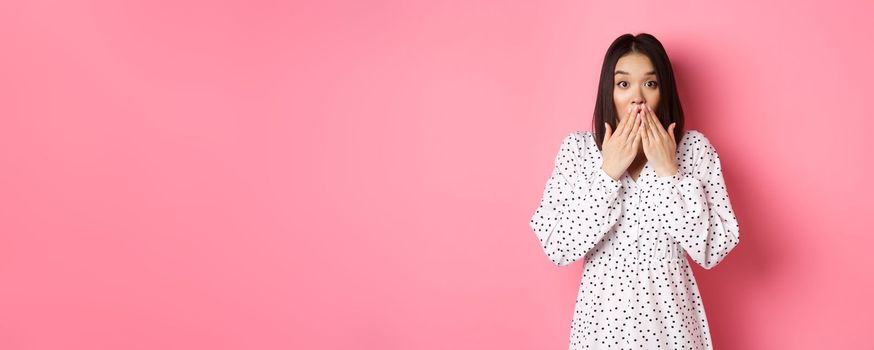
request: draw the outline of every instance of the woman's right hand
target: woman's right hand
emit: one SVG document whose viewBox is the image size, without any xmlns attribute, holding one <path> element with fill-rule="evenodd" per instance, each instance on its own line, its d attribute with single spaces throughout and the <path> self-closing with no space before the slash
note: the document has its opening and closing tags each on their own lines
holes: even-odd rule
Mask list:
<svg viewBox="0 0 874 350">
<path fill-rule="evenodd" d="M 637 156 L 641 141 L 641 118 L 639 114 L 640 110 L 640 106 L 634 106 L 628 108 L 626 117 L 620 122 L 614 134 L 608 122 L 604 124 L 606 129 L 604 139 L 602 143 L 602 169 L 615 180 L 618 180 Z"/>
</svg>

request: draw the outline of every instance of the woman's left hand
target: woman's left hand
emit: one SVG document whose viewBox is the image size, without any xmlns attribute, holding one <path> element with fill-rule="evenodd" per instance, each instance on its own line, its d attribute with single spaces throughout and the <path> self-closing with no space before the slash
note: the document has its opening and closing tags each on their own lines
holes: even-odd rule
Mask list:
<svg viewBox="0 0 874 350">
<path fill-rule="evenodd" d="M 654 169 L 659 177 L 672 176 L 678 173 L 678 167 L 676 163 L 676 149 L 677 147 L 674 135 L 674 129 L 677 123 L 671 123 L 666 131 L 655 114 L 645 103 L 641 113 L 642 126 L 638 131 L 641 135 L 642 139 L 641 143 L 648 162 L 652 162 Z"/>
</svg>

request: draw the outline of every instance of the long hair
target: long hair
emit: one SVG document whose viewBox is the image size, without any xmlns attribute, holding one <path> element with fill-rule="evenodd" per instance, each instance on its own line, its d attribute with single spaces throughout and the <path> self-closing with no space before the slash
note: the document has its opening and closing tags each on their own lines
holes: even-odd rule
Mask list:
<svg viewBox="0 0 874 350">
<path fill-rule="evenodd" d="M 672 123 L 677 123 L 674 130 L 675 140 L 678 145 L 684 132 L 684 115 L 677 89 L 671 63 L 663 46 L 652 34 L 640 33 L 638 35 L 624 34 L 615 39 L 606 52 L 602 66 L 600 78 L 594 111 L 592 130 L 599 150 L 602 149 L 603 138 L 606 131 L 605 122 L 610 124 L 612 130 L 615 131 L 618 121 L 613 96 L 615 82 L 614 69 L 619 59 L 623 56 L 630 53 L 639 53 L 648 57 L 653 64 L 659 84 L 660 101 L 655 112 L 665 130 Z"/>
</svg>

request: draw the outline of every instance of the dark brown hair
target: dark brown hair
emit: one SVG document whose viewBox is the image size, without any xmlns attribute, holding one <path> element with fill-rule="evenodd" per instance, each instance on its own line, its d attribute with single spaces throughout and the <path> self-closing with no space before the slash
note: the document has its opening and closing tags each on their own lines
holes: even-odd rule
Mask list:
<svg viewBox="0 0 874 350">
<path fill-rule="evenodd" d="M 624 34 L 615 39 L 606 52 L 602 66 L 593 119 L 593 134 L 600 151 L 606 129 L 604 122 L 609 123 L 614 133 L 618 122 L 613 96 L 614 86 L 614 69 L 619 59 L 623 56 L 630 53 L 639 53 L 648 57 L 653 64 L 659 84 L 660 101 L 655 112 L 666 131 L 671 123 L 677 123 L 674 130 L 675 140 L 678 145 L 684 132 L 684 115 L 677 89 L 671 63 L 663 46 L 652 34 L 640 33 L 638 35 Z"/>
</svg>

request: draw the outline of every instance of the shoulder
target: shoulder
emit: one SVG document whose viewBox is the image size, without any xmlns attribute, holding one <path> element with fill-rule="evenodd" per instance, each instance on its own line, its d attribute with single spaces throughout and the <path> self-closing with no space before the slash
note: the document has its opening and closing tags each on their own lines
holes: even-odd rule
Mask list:
<svg viewBox="0 0 874 350">
<path fill-rule="evenodd" d="M 576 144 L 580 149 L 584 151 L 587 147 L 595 143 L 594 135 L 591 131 L 585 130 L 575 130 L 567 134 L 565 138 L 565 142 L 570 143 Z"/>
<path fill-rule="evenodd" d="M 595 137 L 592 131 L 586 130 L 575 130 L 568 133 L 565 137 L 564 144 L 575 146 L 575 149 L 580 156 L 584 157 L 590 153 L 592 153 L 592 147 L 597 148 Z"/>
<path fill-rule="evenodd" d="M 588 148 L 591 144 L 590 140 L 592 136 L 589 131 L 582 131 L 576 130 L 566 133 L 562 141 L 557 157 L 557 161 L 578 163 L 583 161 L 588 152 Z"/>
<path fill-rule="evenodd" d="M 590 131 L 584 131 L 576 130 L 568 133 L 564 138 L 564 143 L 570 143 L 581 144 L 586 141 L 586 138 L 590 135 Z"/>
<path fill-rule="evenodd" d="M 686 140 L 691 143 L 696 144 L 705 141 L 706 139 L 705 135 L 700 131 L 696 129 L 686 129 L 684 135 L 680 140 Z"/>
<path fill-rule="evenodd" d="M 707 136 L 702 132 L 698 130 L 694 129 L 686 129 L 681 140 L 681 144 L 677 148 L 690 148 L 697 153 L 700 151 L 707 150 L 712 147 L 711 143 Z"/>
<path fill-rule="evenodd" d="M 712 167 L 714 163 L 719 164 L 720 161 L 718 152 L 707 136 L 701 131 L 691 129 L 687 131 L 682 139 L 682 145 L 678 145 L 678 154 L 682 157 L 682 161 L 690 165 L 696 174 L 709 174 L 710 170 L 700 170 Z"/>
<path fill-rule="evenodd" d="M 567 133 L 563 139 L 561 147 L 562 147 L 562 151 L 570 152 L 578 154 L 584 153 L 590 137 L 591 137 L 591 133 L 588 131 L 581 131 L 575 130 Z"/>
<path fill-rule="evenodd" d="M 555 165 L 558 170 L 571 181 L 575 181 L 576 177 L 586 172 L 595 165 L 594 156 L 597 153 L 591 149 L 595 146 L 592 133 L 588 131 L 575 130 L 565 134 L 558 153 L 555 158 Z"/>
</svg>

